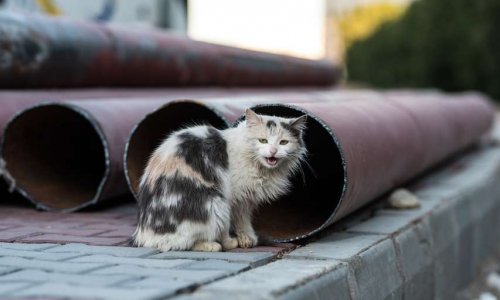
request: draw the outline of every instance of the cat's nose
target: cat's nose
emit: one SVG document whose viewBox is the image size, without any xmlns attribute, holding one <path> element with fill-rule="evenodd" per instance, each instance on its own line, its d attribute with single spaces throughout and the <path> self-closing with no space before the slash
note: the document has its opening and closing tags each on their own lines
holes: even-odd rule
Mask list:
<svg viewBox="0 0 500 300">
<path fill-rule="evenodd" d="M 271 155 L 275 155 L 277 152 L 277 148 L 273 147 L 270 147 L 269 152 L 270 150 Z"/>
</svg>

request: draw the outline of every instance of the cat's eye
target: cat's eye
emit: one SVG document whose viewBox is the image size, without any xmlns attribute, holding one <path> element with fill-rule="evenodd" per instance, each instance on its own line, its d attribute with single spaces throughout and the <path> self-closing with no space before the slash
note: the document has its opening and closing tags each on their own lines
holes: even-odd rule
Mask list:
<svg viewBox="0 0 500 300">
<path fill-rule="evenodd" d="M 289 141 L 287 140 L 281 140 L 279 144 L 281 145 L 285 145 L 289 143 Z"/>
<path fill-rule="evenodd" d="M 269 143 L 268 142 L 268 140 L 266 139 L 258 139 L 259 142 L 263 144 Z"/>
</svg>

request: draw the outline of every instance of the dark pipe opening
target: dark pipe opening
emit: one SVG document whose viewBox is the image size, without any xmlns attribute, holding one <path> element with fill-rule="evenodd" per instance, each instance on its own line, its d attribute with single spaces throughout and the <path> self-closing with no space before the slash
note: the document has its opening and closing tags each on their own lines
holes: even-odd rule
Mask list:
<svg viewBox="0 0 500 300">
<path fill-rule="evenodd" d="M 189 125 L 200 124 L 209 124 L 220 129 L 227 128 L 228 124 L 224 117 L 220 115 L 210 108 L 202 104 L 190 101 L 181 101 L 169 103 L 148 115 L 133 129 L 125 150 L 125 172 L 129 186 L 133 193 L 136 194 L 143 171 L 151 154 L 169 133 Z"/>
<path fill-rule="evenodd" d="M 15 117 L 6 127 L 2 152 L 7 165 L 7 169 L 16 180 L 16 188 L 29 199 L 40 207 L 47 209 L 55 209 L 59 210 L 72 209 L 94 200 L 105 179 L 107 167 L 105 151 L 105 145 L 98 127 L 83 113 L 73 106 L 58 104 L 49 104 L 28 109 Z"/>
<path fill-rule="evenodd" d="M 308 115 L 305 143 L 309 153 L 307 161 L 310 167 L 304 163 L 302 167 L 304 174 L 304 179 L 301 174 L 296 174 L 293 179 L 293 188 L 289 193 L 270 205 L 261 207 L 254 217 L 254 225 L 259 234 L 276 241 L 293 241 L 312 234 L 320 229 L 334 213 L 340 202 L 344 186 L 344 170 L 341 153 L 329 128 L 321 120 L 299 108 L 279 104 L 275 105 L 259 105 L 252 108 L 258 113 L 283 117 L 297 117 L 304 114 Z"/>
</svg>

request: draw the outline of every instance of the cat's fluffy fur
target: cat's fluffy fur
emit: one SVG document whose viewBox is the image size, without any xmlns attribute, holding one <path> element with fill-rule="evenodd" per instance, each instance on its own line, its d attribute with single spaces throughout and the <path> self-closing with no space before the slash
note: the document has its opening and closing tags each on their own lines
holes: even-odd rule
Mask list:
<svg viewBox="0 0 500 300">
<path fill-rule="evenodd" d="M 247 108 L 244 121 L 234 128 L 218 130 L 210 126 L 194 126 L 172 133 L 153 153 L 141 178 L 139 196 L 139 217 L 138 224 L 133 236 L 134 243 L 138 246 L 154 247 L 164 251 L 177 250 L 219 251 L 238 247 L 254 247 L 257 243 L 257 237 L 251 224 L 252 212 L 261 204 L 273 201 L 289 191 L 291 174 L 298 170 L 306 154 L 303 136 L 306 120 L 305 116 L 293 119 L 259 115 Z M 236 239 L 230 236 L 231 225 L 236 235 Z"/>
</svg>

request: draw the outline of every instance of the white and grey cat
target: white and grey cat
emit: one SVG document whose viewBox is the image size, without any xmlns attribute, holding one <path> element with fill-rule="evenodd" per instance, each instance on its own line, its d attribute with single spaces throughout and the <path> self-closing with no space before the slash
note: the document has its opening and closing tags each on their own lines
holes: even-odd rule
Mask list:
<svg viewBox="0 0 500 300">
<path fill-rule="evenodd" d="M 289 191 L 291 174 L 301 169 L 301 161 L 305 159 L 306 149 L 303 139 L 306 123 L 306 115 L 296 118 L 285 118 L 257 114 L 248 108 L 245 113 L 245 121 L 240 122 L 236 127 L 223 130 L 218 130 L 210 126 L 194 126 L 177 131 L 168 136 L 150 157 L 140 183 L 139 200 L 139 216 L 137 228 L 133 235 L 133 240 L 136 246 L 154 247 L 163 251 L 175 250 L 218 251 L 231 249 L 239 246 L 245 248 L 257 246 L 258 238 L 252 226 L 252 214 L 259 205 L 275 200 Z M 230 237 L 230 227 L 234 232 L 237 238 Z"/>
</svg>

